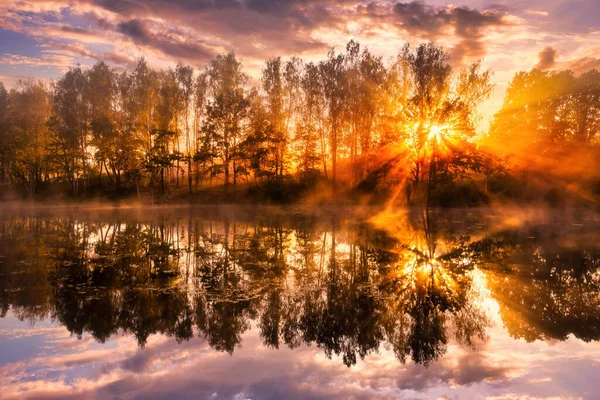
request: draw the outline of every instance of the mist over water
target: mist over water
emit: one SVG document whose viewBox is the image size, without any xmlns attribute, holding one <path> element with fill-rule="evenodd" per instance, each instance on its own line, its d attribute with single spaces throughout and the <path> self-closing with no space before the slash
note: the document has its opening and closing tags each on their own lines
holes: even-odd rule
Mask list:
<svg viewBox="0 0 600 400">
<path fill-rule="evenodd" d="M 575 364 L 594 375 L 600 350 L 600 265 L 599 216 L 594 213 L 476 209 L 466 211 L 402 210 L 369 216 L 365 209 L 335 208 L 313 211 L 258 207 L 151 207 L 147 208 L 45 208 L 13 210 L 0 215 L 0 380 L 3 398 L 121 397 L 134 398 L 269 398 L 285 393 L 298 398 L 385 398 L 478 397 L 508 393 L 541 397 L 551 393 L 584 398 L 594 385 L 586 381 L 587 372 L 575 377 L 569 369 Z"/>
</svg>

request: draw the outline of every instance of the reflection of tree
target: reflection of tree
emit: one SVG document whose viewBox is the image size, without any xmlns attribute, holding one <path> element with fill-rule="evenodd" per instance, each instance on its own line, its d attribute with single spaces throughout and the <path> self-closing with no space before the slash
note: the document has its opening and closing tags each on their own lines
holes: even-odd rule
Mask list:
<svg viewBox="0 0 600 400">
<path fill-rule="evenodd" d="M 456 269 L 466 260 L 486 271 L 487 280 L 492 297 L 498 301 L 502 320 L 510 335 L 530 341 L 551 339 L 564 340 L 571 334 L 585 341 L 600 340 L 600 248 L 598 244 L 597 228 L 587 220 L 585 225 L 565 223 L 561 220 L 542 225 L 527 224 L 523 227 L 503 230 L 477 241 L 463 243 L 444 256 L 444 261 Z M 473 323 L 474 319 L 469 319 L 469 324 Z M 482 329 L 473 325 L 472 329 Z"/>
<path fill-rule="evenodd" d="M 82 237 L 69 233 L 57 245 L 53 258 L 55 263 L 50 281 L 53 288 L 53 316 L 71 332 L 79 336 L 89 331 L 96 339 L 102 342 L 121 329 L 134 335 L 143 346 L 150 335 L 158 332 L 184 339 L 191 337 L 191 327 L 187 328 L 190 317 L 186 297 L 182 291 L 172 286 L 174 278 L 170 277 L 174 261 L 170 258 L 176 253 L 172 248 L 173 244 L 165 241 L 165 227 L 144 227 L 133 224 L 122 228 L 120 222 L 97 229 L 92 234 L 90 228 L 84 224 L 80 227 L 72 224 L 72 231 L 80 232 Z M 93 237 L 95 241 L 93 245 L 88 242 Z"/>
<path fill-rule="evenodd" d="M 57 229 L 52 220 L 42 220 L 34 218 L 14 218 L 0 222 L 0 317 L 5 317 L 10 308 L 17 318 L 32 322 L 45 316 L 49 313 L 50 288 L 47 277 L 47 271 L 44 256 L 48 251 L 47 241 L 43 239 L 56 237 Z"/>
<path fill-rule="evenodd" d="M 575 232 L 562 226 L 556 229 L 547 226 L 533 227 L 518 233 L 508 233 L 505 242 L 505 262 L 509 272 L 499 271 L 490 274 L 492 292 L 501 305 L 500 311 L 504 322 L 511 335 L 529 341 L 551 339 L 564 340 L 571 334 L 586 341 L 600 340 L 600 249 L 594 232 Z"/>
<path fill-rule="evenodd" d="M 467 233 L 454 231 L 436 215 L 409 221 L 402 233 L 393 238 L 369 225 L 299 217 L 290 221 L 280 217 L 241 218 L 228 214 L 209 219 L 190 219 L 181 225 L 176 217 L 146 220 L 112 218 L 102 223 L 70 218 L 14 218 L 0 222 L 0 302 L 3 317 L 9 310 L 19 318 L 35 321 L 49 315 L 78 337 L 88 332 L 101 342 L 120 331 L 134 336 L 142 347 L 151 335 L 159 333 L 186 341 L 199 334 L 216 350 L 232 353 L 241 342 L 243 333 L 255 325 L 265 346 L 295 348 L 304 344 L 315 344 L 329 356 L 339 355 L 347 366 L 379 349 L 382 343 L 392 349 L 401 363 L 409 359 L 426 366 L 444 354 L 450 339 L 469 347 L 485 337 L 490 322 L 482 304 L 482 286 L 487 276 L 492 295 L 499 301 L 504 322 L 511 335 L 529 340 L 552 338 L 563 339 L 572 333 L 585 340 L 599 339 L 599 250 L 596 245 L 574 246 L 559 235 L 544 234 L 545 228 L 501 232 L 471 242 Z"/>
</svg>

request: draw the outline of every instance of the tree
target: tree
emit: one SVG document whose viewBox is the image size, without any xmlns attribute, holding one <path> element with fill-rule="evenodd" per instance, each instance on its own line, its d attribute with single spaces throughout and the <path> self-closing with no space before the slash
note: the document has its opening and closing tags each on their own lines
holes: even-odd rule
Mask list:
<svg viewBox="0 0 600 400">
<path fill-rule="evenodd" d="M 208 89 L 211 99 L 207 107 L 207 119 L 204 130 L 205 138 L 211 143 L 215 152 L 221 160 L 221 164 L 213 166 L 213 174 L 223 172 L 225 191 L 228 192 L 231 174 L 233 171 L 233 185 L 236 186 L 238 160 L 236 158 L 236 152 L 243 130 L 243 121 L 246 115 L 248 102 L 245 97 L 245 88 L 248 78 L 242 71 L 242 63 L 236 59 L 235 55 L 232 51 L 226 55 L 219 55 L 212 60 L 207 70 L 208 82 Z"/>
<path fill-rule="evenodd" d="M 86 74 L 88 79 L 86 91 L 86 101 L 89 105 L 90 119 L 90 127 L 92 138 L 91 143 L 96 149 L 95 158 L 99 167 L 98 177 L 101 181 L 103 168 L 106 169 L 107 177 L 114 181 L 116 193 L 121 191 L 121 177 L 122 171 L 119 167 L 119 156 L 123 149 L 120 137 L 123 133 L 118 131 L 116 112 L 117 74 L 102 62 L 97 62 Z M 109 167 L 113 173 L 109 172 Z"/>
<path fill-rule="evenodd" d="M 197 185 L 201 182 L 202 178 L 207 174 L 207 163 L 213 159 L 209 154 L 210 147 L 203 138 L 198 136 L 201 132 L 206 114 L 207 96 L 208 84 L 206 71 L 202 71 L 196 78 L 194 83 L 193 94 L 194 136 L 194 157 L 196 184 Z M 201 163 L 201 169 L 200 171 L 198 163 Z M 208 146 L 204 148 L 203 143 Z"/>
<path fill-rule="evenodd" d="M 396 70 L 400 72 L 399 78 L 408 94 L 400 105 L 399 116 L 403 129 L 407 147 L 412 159 L 410 170 L 411 179 L 418 190 L 419 182 L 426 181 L 425 199 L 429 203 L 429 196 L 440 173 L 447 173 L 450 162 L 455 155 L 455 151 L 459 151 L 471 141 L 475 135 L 474 117 L 476 112 L 476 106 L 490 95 L 493 86 L 490 82 L 491 72 L 481 70 L 481 63 L 477 62 L 463 69 L 457 76 L 453 75 L 449 56 L 443 49 L 429 43 L 420 45 L 413 53 L 408 45 L 403 48 L 398 58 Z"/>
<path fill-rule="evenodd" d="M 387 72 L 380 57 L 373 56 L 367 49 L 361 53 L 358 42 L 350 41 L 347 46 L 347 53 L 346 57 L 348 80 L 348 106 L 346 110 L 350 131 L 348 137 L 353 184 L 360 182 L 368 168 L 368 161 L 371 155 L 375 139 L 374 135 L 378 118 L 381 114 L 383 109 L 383 85 L 386 78 Z"/>
<path fill-rule="evenodd" d="M 176 66 L 175 74 L 179 86 L 180 94 L 183 100 L 183 114 L 186 136 L 186 153 L 185 158 L 187 161 L 188 193 L 192 195 L 192 151 L 189 122 L 189 117 L 192 100 L 192 96 L 194 91 L 193 72 L 193 68 L 189 66 L 184 66 L 180 63 Z"/>
<path fill-rule="evenodd" d="M 152 198 L 154 201 L 154 189 L 156 178 L 157 168 L 152 167 L 152 154 L 154 146 L 153 139 L 153 135 L 156 130 L 156 108 L 159 92 L 159 81 L 157 72 L 151 69 L 148 65 L 144 58 L 140 58 L 135 68 L 124 81 L 124 88 L 127 88 L 126 94 L 123 100 L 126 105 L 126 117 L 128 122 L 127 126 L 130 127 L 136 142 L 142 143 L 142 149 L 145 168 L 149 174 L 151 193 Z"/>
<path fill-rule="evenodd" d="M 153 69 L 142 57 L 131 71 L 117 72 L 100 61 L 88 70 L 77 65 L 51 86 L 51 115 L 46 123 L 50 133 L 46 178 L 69 183 L 71 196 L 85 195 L 91 182 L 97 182 L 100 189 L 107 184 L 119 195 L 148 186 L 153 198 L 157 181 L 164 196 L 173 181 L 177 187 L 187 168 L 187 192 L 192 195 L 194 182 L 197 187 L 205 180 L 222 179 L 225 193 L 242 178 L 271 186 L 269 194 L 283 193 L 285 183 L 306 189 L 315 187 L 321 176 L 329 180 L 335 192 L 339 182 L 359 190 L 374 189 L 382 179 L 386 190 L 402 186 L 412 198 L 428 199 L 436 196 L 436 188 L 473 177 L 483 171 L 489 159 L 479 150 L 475 135 L 476 107 L 491 93 L 490 74 L 477 62 L 454 74 L 446 51 L 430 43 L 414 49 L 404 46 L 393 65 L 386 66 L 382 59 L 351 40 L 342 54 L 331 50 L 321 62 L 304 64 L 297 56 L 285 61 L 278 57 L 266 60 L 259 87 L 250 89 L 242 64 L 233 52 L 216 56 L 197 76 L 193 68 L 179 63 L 175 68 Z M 502 114 L 492 132 L 509 133 L 510 125 L 521 119 L 545 135 L 547 142 L 569 139 L 573 145 L 595 143 L 600 119 L 597 71 L 578 78 L 569 73 L 551 75 L 539 72 L 515 78 L 513 93 L 536 91 L 536 107 L 522 102 L 524 111 Z M 12 118 L 4 116 L 12 95 L 0 89 L 0 174 L 3 182 L 16 181 L 17 151 L 20 141 Z M 390 170 L 399 174 L 385 182 Z M 24 112 L 29 112 L 28 104 L 22 106 Z M 544 94 L 545 86 L 553 91 Z"/>
<path fill-rule="evenodd" d="M 8 106 L 11 121 L 10 126 L 12 143 L 7 147 L 11 152 L 10 173 L 26 190 L 29 196 L 34 197 L 41 183 L 49 178 L 50 170 L 49 134 L 46 123 L 50 115 L 50 107 L 48 91 L 43 83 L 30 80 L 18 82 L 16 89 L 11 91 Z"/>
<path fill-rule="evenodd" d="M 288 153 L 292 139 L 297 135 L 297 120 L 300 104 L 301 106 L 301 88 L 303 69 L 303 63 L 301 59 L 297 57 L 291 57 L 285 64 L 283 75 L 283 102 L 285 122 L 285 134 L 282 142 L 279 146 L 281 153 L 280 157 L 282 161 L 280 164 L 279 178 L 281 183 L 289 165 L 290 157 Z"/>
<path fill-rule="evenodd" d="M 532 182 L 543 188 L 549 184 L 554 186 L 563 179 L 563 185 L 572 185 L 582 192 L 590 189 L 585 185 L 594 185 L 597 178 L 595 172 L 598 164 L 600 129 L 600 73 L 594 70 L 577 76 L 572 71 L 542 71 L 534 69 L 528 72 L 518 72 L 509 84 L 502 109 L 494 116 L 490 129 L 489 136 L 485 143 L 493 151 L 505 157 L 516 171 L 523 170 L 525 185 L 525 192 L 529 193 Z M 572 176 L 578 176 L 577 182 L 573 182 Z M 510 142 L 510 146 L 503 145 Z"/>
<path fill-rule="evenodd" d="M 324 97 L 322 88 L 320 71 L 317 65 L 310 63 L 305 65 L 300 84 L 301 101 L 296 129 L 295 142 L 295 148 L 296 158 L 300 180 L 308 183 L 314 185 L 320 172 L 320 166 L 327 177 L 326 143 L 324 122 Z"/>
<path fill-rule="evenodd" d="M 54 136 L 53 147 L 64 172 L 64 176 L 71 185 L 71 195 L 79 195 L 79 182 L 83 183 L 85 193 L 87 184 L 87 175 L 89 111 L 86 101 L 87 78 L 79 66 L 70 70 L 59 80 L 54 84 L 52 100 L 53 108 L 53 115 L 49 123 Z"/>
<path fill-rule="evenodd" d="M 335 191 L 336 186 L 338 153 L 340 149 L 340 144 L 343 126 L 343 115 L 346 105 L 345 101 L 347 98 L 347 76 L 345 72 L 345 58 L 343 54 L 335 54 L 333 48 L 328 54 L 327 60 L 320 62 L 319 67 L 323 86 L 323 90 L 326 107 L 326 116 L 328 123 L 328 131 L 329 135 L 328 150 L 331 159 L 332 185 Z"/>
<path fill-rule="evenodd" d="M 278 177 L 280 165 L 280 156 L 281 142 L 283 139 L 272 123 L 272 118 L 264 101 L 257 91 L 252 91 L 248 97 L 249 105 L 248 120 L 248 132 L 245 139 L 240 145 L 240 151 L 244 156 L 243 158 L 247 161 L 248 167 L 253 173 L 256 182 L 265 180 L 268 185 L 274 182 Z"/>
<path fill-rule="evenodd" d="M 262 84 L 266 99 L 270 125 L 274 131 L 276 148 L 274 161 L 275 173 L 275 177 L 281 182 L 286 144 L 288 135 L 286 111 L 284 107 L 284 86 L 282 70 L 282 62 L 280 56 L 267 61 L 262 72 Z"/>
<path fill-rule="evenodd" d="M 577 77 L 570 71 L 546 72 L 535 69 L 529 72 L 519 72 L 509 84 L 502 109 L 495 115 L 490 130 L 490 136 L 497 141 L 511 141 L 514 152 L 528 151 L 545 154 L 552 150 L 557 144 L 589 145 L 595 142 L 600 132 L 600 73 L 594 70 Z"/>
<path fill-rule="evenodd" d="M 182 106 L 180 93 L 175 71 L 170 70 L 159 72 L 158 77 L 159 87 L 154 115 L 155 120 L 153 125 L 152 136 L 152 146 L 150 150 L 150 154 L 148 167 L 155 173 L 160 173 L 160 184 L 161 194 L 165 195 L 167 191 L 167 178 L 164 174 L 168 171 L 181 159 L 181 154 L 178 150 L 179 137 L 178 130 L 178 120 Z M 179 169 L 177 165 L 177 177 L 179 174 Z"/>
<path fill-rule="evenodd" d="M 4 188 L 9 177 L 9 169 L 14 153 L 12 149 L 13 142 L 14 140 L 12 136 L 13 133 L 10 126 L 9 115 L 9 95 L 2 82 L 0 82 L 0 187 Z"/>
</svg>

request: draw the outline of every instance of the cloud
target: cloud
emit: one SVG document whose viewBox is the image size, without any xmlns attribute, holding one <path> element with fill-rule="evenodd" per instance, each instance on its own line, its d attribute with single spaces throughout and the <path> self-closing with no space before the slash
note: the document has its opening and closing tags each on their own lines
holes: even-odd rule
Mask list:
<svg viewBox="0 0 600 400">
<path fill-rule="evenodd" d="M 584 73 L 594 69 L 600 71 L 600 58 L 592 56 L 587 56 L 572 61 L 568 63 L 568 68 L 577 74 Z"/>
<path fill-rule="evenodd" d="M 539 50 L 548 46 L 560 52 L 562 60 L 572 58 L 596 46 L 598 36 L 591 33 L 600 29 L 598 15 L 600 3 L 594 0 L 525 0 L 521 2 L 485 2 L 481 0 L 467 0 L 450 5 L 448 1 L 371 0 L 53 0 L 2 0 L 0 4 L 0 27 L 29 36 L 28 52 L 12 48 L 7 53 L 45 60 L 49 55 L 40 55 L 39 49 L 49 42 L 83 45 L 87 52 L 76 56 L 64 49 L 63 57 L 85 64 L 99 59 L 116 66 L 127 66 L 136 58 L 144 56 L 154 68 L 172 67 L 178 60 L 201 69 L 213 55 L 233 51 L 244 62 L 246 73 L 258 78 L 265 59 L 275 56 L 287 57 L 296 55 L 308 61 L 320 60 L 330 48 L 341 49 L 352 38 L 387 60 L 396 55 L 402 44 L 408 41 L 414 44 L 426 41 L 434 41 L 448 50 L 456 67 L 485 57 L 485 67 L 497 72 L 494 78 L 498 88 L 515 73 L 536 64 Z M 67 67 L 52 67 L 58 60 L 51 57 L 49 68 L 39 74 L 54 78 Z M 580 70 L 594 66 L 594 58 L 580 60 L 574 67 Z M 502 95 L 499 88 L 492 100 L 494 109 L 500 106 Z M 44 68 L 43 64 L 30 59 L 32 71 Z M 25 75 L 24 71 L 2 71 L 0 65 L 0 73 Z"/>
<path fill-rule="evenodd" d="M 280 1 L 282 0 L 248 0 L 244 3 L 249 9 L 258 11 L 262 12 L 283 13 L 293 8 L 299 4 L 303 3 L 307 3 L 306 1 L 298 0 Z"/>
<path fill-rule="evenodd" d="M 372 39 L 371 33 L 384 25 L 400 40 L 406 33 L 421 40 L 432 40 L 442 37 L 455 38 L 453 54 L 457 63 L 466 57 L 482 57 L 487 51 L 482 38 L 486 29 L 507 25 L 503 12 L 494 9 L 481 11 L 465 7 L 444 6 L 436 7 L 419 2 L 399 3 L 353 0 L 144 0 L 41 0 L 35 4 L 41 12 L 36 13 L 33 5 L 8 0 L 8 5 L 0 7 L 0 19 L 8 29 L 18 29 L 37 38 L 42 43 L 49 41 L 84 45 L 88 52 L 79 51 L 81 56 L 123 63 L 128 62 L 122 57 L 116 57 L 116 53 L 130 57 L 145 55 L 151 60 L 181 61 L 199 65 L 205 63 L 216 54 L 233 50 L 252 65 L 257 65 L 267 58 L 279 55 L 311 56 L 317 53 L 323 54 L 330 48 L 350 39 Z M 113 44 L 113 52 L 100 56 L 90 45 L 98 43 Z"/>
<path fill-rule="evenodd" d="M 252 58 L 266 58 L 277 54 L 286 55 L 302 55 L 307 52 L 324 51 L 333 44 L 320 39 L 324 30 L 336 37 L 352 37 L 351 32 L 357 29 L 367 34 L 382 23 L 391 27 L 399 37 L 407 33 L 411 36 L 429 40 L 450 36 L 458 41 L 452 54 L 458 64 L 466 57 L 481 57 L 487 53 L 483 37 L 487 29 L 502 27 L 510 25 L 503 12 L 495 9 L 481 11 L 467 7 L 444 6 L 440 7 L 429 6 L 422 2 L 392 3 L 372 1 L 366 4 L 358 0 L 289 0 L 232 0 L 222 1 L 200 0 L 181 0 L 173 2 L 161 0 L 150 0 L 143 2 L 135 0 L 78 0 L 94 5 L 100 13 L 109 13 L 110 23 L 105 19 L 96 19 L 104 29 L 118 31 L 139 47 L 156 50 L 167 57 L 201 62 L 221 51 L 235 50 L 242 56 L 246 55 Z"/>
<path fill-rule="evenodd" d="M 445 37 L 453 37 L 457 42 L 451 52 L 455 63 L 460 64 L 465 57 L 483 57 L 486 53 L 486 45 L 483 38 L 487 29 L 510 26 L 511 22 L 506 17 L 505 12 L 494 9 L 481 11 L 465 7 L 458 7 L 450 5 L 441 7 L 434 7 L 418 1 L 407 3 L 398 2 L 392 5 L 385 3 L 372 2 L 365 7 L 361 8 L 365 14 L 377 21 L 384 21 L 389 23 L 397 29 L 411 35 L 433 41 Z"/>
<path fill-rule="evenodd" d="M 47 55 L 41 58 L 31 57 L 13 54 L 4 54 L 0 59 L 0 64 L 15 66 L 20 66 L 22 65 L 31 66 L 54 67 L 67 68 L 73 65 L 73 59 L 64 55 L 54 54 Z"/>
<path fill-rule="evenodd" d="M 164 54 L 172 57 L 179 61 L 180 60 L 205 63 L 215 56 L 216 52 L 212 48 L 201 41 L 193 39 L 188 35 L 183 32 L 170 28 L 166 28 L 153 30 L 149 22 L 136 19 L 132 19 L 117 24 L 117 30 L 132 40 L 136 45 L 155 49 L 160 51 Z"/>
<path fill-rule="evenodd" d="M 102 61 L 124 67 L 133 67 L 135 64 L 135 59 L 125 54 L 116 51 L 112 51 L 101 53 L 93 52 L 80 43 L 70 43 L 50 42 L 42 46 L 49 49 L 43 51 L 44 54 L 48 54 L 50 57 L 54 56 L 58 57 L 59 56 L 69 55 L 75 57 L 88 58 L 98 61 Z"/>
<path fill-rule="evenodd" d="M 121 53 L 116 51 L 112 51 L 101 54 L 100 60 L 111 64 L 115 64 L 125 66 L 132 67 L 136 64 L 136 60 L 132 57 L 126 54 Z"/>
<path fill-rule="evenodd" d="M 553 68 L 556 64 L 556 59 L 558 54 L 556 50 L 551 47 L 544 47 L 538 55 L 539 61 L 534 67 L 543 71 L 549 69 Z"/>
<path fill-rule="evenodd" d="M 205 63 L 216 54 L 235 50 L 238 55 L 256 60 L 271 57 L 275 55 L 287 55 L 318 51 L 326 52 L 329 46 L 311 34 L 313 30 L 325 25 L 332 26 L 338 21 L 326 8 L 316 7 L 309 1 L 276 2 L 278 1 L 211 2 L 203 1 L 199 2 L 181 1 L 170 3 L 166 6 L 164 2 L 151 0 L 142 6 L 138 3 L 130 3 L 126 6 L 116 6 L 112 3 L 96 2 L 104 7 L 87 16 L 98 27 L 106 32 L 118 32 L 124 42 L 133 42 L 141 51 L 153 51 L 167 59 L 181 60 L 196 63 Z M 107 15 L 106 10 L 114 10 Z"/>
<path fill-rule="evenodd" d="M 52 26 L 44 27 L 37 32 L 33 32 L 37 37 L 54 38 L 64 40 L 75 41 L 79 43 L 105 43 L 107 40 L 100 32 L 93 30 L 77 27 L 73 27 L 66 25 L 56 27 Z"/>
</svg>

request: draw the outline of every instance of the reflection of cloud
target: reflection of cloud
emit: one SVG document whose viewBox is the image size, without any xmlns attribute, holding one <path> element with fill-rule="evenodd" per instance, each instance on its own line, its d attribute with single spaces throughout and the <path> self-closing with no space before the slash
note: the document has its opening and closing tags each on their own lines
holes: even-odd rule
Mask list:
<svg viewBox="0 0 600 400">
<path fill-rule="evenodd" d="M 493 339 L 476 352 L 453 345 L 446 356 L 428 368 L 410 363 L 403 365 L 397 362 L 391 352 L 381 348 L 380 353 L 368 356 L 352 368 L 345 367 L 339 359 L 328 360 L 319 348 L 305 347 L 275 350 L 264 348 L 255 327 L 244 335 L 244 346 L 231 355 L 210 349 L 205 341 L 196 339 L 178 344 L 174 339 L 158 335 L 150 337 L 145 349 L 138 349 L 134 338 L 117 336 L 100 345 L 88 340 L 75 352 L 57 341 L 53 350 L 46 356 L 41 355 L 27 362 L 18 363 L 2 370 L 3 395 L 7 398 L 109 398 L 138 398 L 142 399 L 199 398 L 230 399 L 238 396 L 260 399 L 319 399 L 330 398 L 381 399 L 404 398 L 418 399 L 435 398 L 478 398 L 486 395 L 495 396 L 512 392 L 516 398 L 524 398 L 528 393 L 534 398 L 545 392 L 544 385 L 556 385 L 549 374 L 564 373 L 558 364 L 551 363 L 550 359 L 563 360 L 581 357 L 582 342 L 562 343 L 552 347 L 552 355 L 547 354 L 549 347 L 541 342 L 526 351 L 519 347 L 531 346 L 508 338 L 502 329 L 496 329 Z M 546 354 L 546 357 L 530 357 L 535 354 Z"/>
<path fill-rule="evenodd" d="M 422 366 L 412 365 L 400 372 L 396 381 L 399 387 L 419 392 L 434 388 L 439 385 L 460 386 L 469 385 L 481 382 L 488 382 L 492 383 L 501 381 L 508 375 L 512 368 L 508 366 L 498 365 L 493 365 L 488 358 L 486 353 L 482 351 L 464 351 L 455 345 L 452 350 L 438 362 L 433 364 L 427 368 Z"/>
<path fill-rule="evenodd" d="M 42 335 L 49 335 L 55 333 L 64 333 L 64 329 L 60 327 L 38 327 L 35 329 L 20 328 L 14 329 L 0 329 L 0 336 L 6 339 L 10 340 L 21 339 L 27 337 Z"/>
<path fill-rule="evenodd" d="M 415 399 L 446 398 L 450 399 L 491 397 L 511 393 L 514 398 L 545 398 L 558 393 L 565 396 L 583 397 L 595 387 L 591 374 L 597 374 L 600 344 L 573 340 L 552 343 L 538 342 L 531 344 L 511 339 L 500 323 L 490 330 L 490 340 L 477 343 L 478 350 L 474 351 L 451 342 L 445 355 L 427 368 L 410 362 L 404 365 L 398 363 L 392 351 L 381 347 L 378 353 L 370 354 L 351 368 L 346 368 L 339 357 L 328 359 L 321 348 L 302 346 L 294 350 L 286 348 L 275 350 L 264 346 L 256 323 L 243 334 L 243 345 L 231 355 L 211 349 L 205 340 L 197 338 L 178 344 L 174 338 L 161 335 L 151 335 L 144 349 L 139 349 L 134 337 L 118 333 L 101 345 L 86 334 L 79 341 L 62 327 L 48 326 L 28 327 L 10 316 L 3 326 L 15 326 L 0 333 L 11 338 L 31 336 L 29 331 L 40 333 L 46 339 L 37 354 L 0 368 L 0 384 L 5 398 L 150 398 L 154 399 L 187 398 L 205 398 L 228 399 L 236 397 L 257 398 L 323 399 L 328 398 L 382 399 L 405 398 Z M 479 293 L 493 302 L 481 279 Z"/>
</svg>

